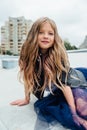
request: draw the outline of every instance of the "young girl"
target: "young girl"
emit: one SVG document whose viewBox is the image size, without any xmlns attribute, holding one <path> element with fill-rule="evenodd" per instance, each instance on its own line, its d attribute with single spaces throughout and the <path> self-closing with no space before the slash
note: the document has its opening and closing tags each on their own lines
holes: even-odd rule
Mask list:
<svg viewBox="0 0 87 130">
<path fill-rule="evenodd" d="M 35 23 L 34 22 L 29 32 L 26 40 L 22 47 L 20 55 L 19 63 L 20 69 L 20 76 L 23 80 L 24 81 L 25 93 L 25 99 L 21 100 L 17 100 L 11 103 L 13 105 L 19 105 L 19 106 L 28 104 L 30 101 L 30 94 L 33 93 L 38 99 L 35 103 L 34 105 L 36 113 L 37 113 L 38 119 L 42 121 L 52 125 L 60 122 L 62 125 L 73 130 L 81 129 L 82 130 L 87 130 L 87 90 L 86 88 L 87 84 L 85 79 L 81 73 L 71 68 L 70 67 L 67 54 L 64 46 L 63 42 L 58 34 L 56 25 L 54 21 L 46 17 L 38 19 Z M 82 79 L 79 79 L 75 74 L 79 75 L 79 73 L 82 77 Z M 48 125 L 48 129 L 51 130 L 51 129 L 50 125 Z M 42 126 L 40 128 L 41 129 L 44 127 Z M 37 130 L 39 130 L 39 128 L 37 128 Z M 47 129 L 47 125 L 46 128 Z"/>
</svg>

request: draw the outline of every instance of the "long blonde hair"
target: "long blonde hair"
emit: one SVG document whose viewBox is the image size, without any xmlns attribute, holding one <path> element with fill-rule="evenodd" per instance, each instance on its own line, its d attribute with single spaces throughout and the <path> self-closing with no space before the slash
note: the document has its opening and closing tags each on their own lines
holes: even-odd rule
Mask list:
<svg viewBox="0 0 87 130">
<path fill-rule="evenodd" d="M 41 64 L 39 65 L 39 69 L 37 73 L 36 72 L 36 63 L 39 56 L 40 59 L 39 52 L 39 47 L 37 41 L 38 34 L 41 26 L 45 23 L 48 22 L 51 26 L 54 31 L 54 43 L 52 47 L 50 49 L 49 47 L 48 53 L 43 63 L 44 75 L 44 81 L 43 86 L 41 86 L 42 91 L 44 91 L 45 87 L 48 86 L 49 86 L 51 92 L 51 84 L 52 82 L 58 87 L 61 89 L 62 89 L 63 85 L 61 81 L 63 70 L 67 75 L 69 68 L 69 63 L 68 58 L 65 47 L 64 46 L 63 42 L 58 34 L 56 25 L 54 21 L 46 17 L 44 17 L 39 19 L 35 22 L 34 22 L 29 32 L 25 42 L 22 47 L 21 49 L 19 62 L 20 70 L 20 75 L 22 78 L 21 73 L 23 74 L 23 78 L 26 92 L 26 95 L 34 91 L 35 84 L 36 82 L 39 86 L 39 82 L 38 75 L 40 76 L 41 72 Z M 57 82 L 58 79 L 59 85 Z"/>
</svg>

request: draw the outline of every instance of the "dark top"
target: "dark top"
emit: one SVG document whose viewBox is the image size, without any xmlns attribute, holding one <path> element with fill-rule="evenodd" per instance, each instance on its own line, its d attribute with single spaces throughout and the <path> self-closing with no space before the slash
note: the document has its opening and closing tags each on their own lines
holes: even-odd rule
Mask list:
<svg viewBox="0 0 87 130">
<path fill-rule="evenodd" d="M 61 80 L 63 84 L 69 85 L 71 87 L 76 87 L 80 86 L 83 87 L 87 86 L 87 82 L 83 74 L 82 75 L 82 71 L 81 73 L 80 71 L 76 69 L 70 68 L 67 79 L 66 81 L 66 73 L 64 72 L 62 72 L 62 76 Z M 37 74 L 38 72 L 40 63 L 39 63 L 41 59 L 41 63 L 42 65 L 41 70 L 42 70 L 40 75 L 39 82 L 40 86 L 39 86 L 36 84 L 35 83 L 34 91 L 34 95 L 39 99 L 43 98 L 43 94 L 41 94 L 41 90 L 38 90 L 42 87 L 41 86 L 43 86 L 44 82 L 44 71 L 42 61 L 43 63 L 42 59 L 43 61 L 43 58 L 41 54 L 40 56 L 37 60 L 36 62 L 36 66 L 35 70 Z M 58 81 L 57 82 L 59 85 Z"/>
</svg>

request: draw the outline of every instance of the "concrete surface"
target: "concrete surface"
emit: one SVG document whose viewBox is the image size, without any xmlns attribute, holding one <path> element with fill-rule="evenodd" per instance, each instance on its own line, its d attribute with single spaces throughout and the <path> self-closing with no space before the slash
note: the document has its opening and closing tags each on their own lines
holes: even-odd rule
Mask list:
<svg viewBox="0 0 87 130">
<path fill-rule="evenodd" d="M 20 107 L 16 106 L 11 106 L 10 103 L 11 102 L 17 99 L 25 98 L 24 97 L 24 88 L 22 84 L 18 81 L 17 76 L 18 72 L 18 68 L 10 69 L 2 69 L 1 66 L 1 60 L 0 62 L 0 130 L 34 130 L 35 125 L 36 121 L 36 113 L 34 111 L 33 105 L 36 100 L 36 98 L 32 95 L 30 104 L 29 104 L 25 106 Z M 85 53 L 70 53 L 69 55 L 70 65 L 73 67 L 87 67 L 87 52 Z M 60 126 L 57 127 L 52 129 L 53 130 L 64 130 L 64 128 Z"/>
<path fill-rule="evenodd" d="M 5 69 L 0 69 L 0 130 L 34 130 L 34 127 L 36 119 L 36 114 L 33 109 L 33 104 L 36 99 L 33 95 L 31 98 L 31 100 L 30 104 L 29 104 L 25 106 L 20 107 L 16 106 L 11 106 L 10 103 L 11 102 L 17 99 L 20 99 L 24 97 L 24 89 L 22 84 L 20 83 L 19 82 L 17 78 L 18 69 L 16 68 L 14 69 L 7 70 Z"/>
<path fill-rule="evenodd" d="M 18 72 L 18 68 L 13 68 L 15 69 L 0 69 L 0 130 L 37 130 L 39 129 L 35 129 L 35 126 L 37 117 L 35 112 L 34 111 L 33 105 L 36 100 L 37 100 L 35 96 L 33 95 L 31 95 L 31 100 L 30 104 L 24 106 L 18 107 L 20 106 L 14 106 L 10 105 L 10 101 L 11 102 L 15 100 L 24 98 L 24 88 L 22 84 L 18 81 L 17 76 Z M 52 128 L 52 130 L 65 130 L 65 128 L 64 128 L 58 124 L 58 125 Z"/>
</svg>

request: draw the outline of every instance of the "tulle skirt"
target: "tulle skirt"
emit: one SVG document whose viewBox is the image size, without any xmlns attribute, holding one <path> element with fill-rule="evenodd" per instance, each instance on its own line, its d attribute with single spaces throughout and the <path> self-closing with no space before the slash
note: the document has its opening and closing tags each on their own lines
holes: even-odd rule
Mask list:
<svg viewBox="0 0 87 130">
<path fill-rule="evenodd" d="M 76 108 L 76 113 L 73 113 L 73 110 L 71 110 L 64 97 L 62 92 L 58 89 L 55 90 L 55 94 L 53 95 L 51 94 L 47 96 L 42 98 L 42 99 L 36 101 L 34 105 L 35 110 L 37 114 L 37 119 L 35 127 L 35 130 L 61 130 L 65 129 L 76 130 L 87 130 L 87 99 L 87 89 L 79 86 L 80 87 L 72 88 L 72 92 L 74 97 Z"/>
</svg>

